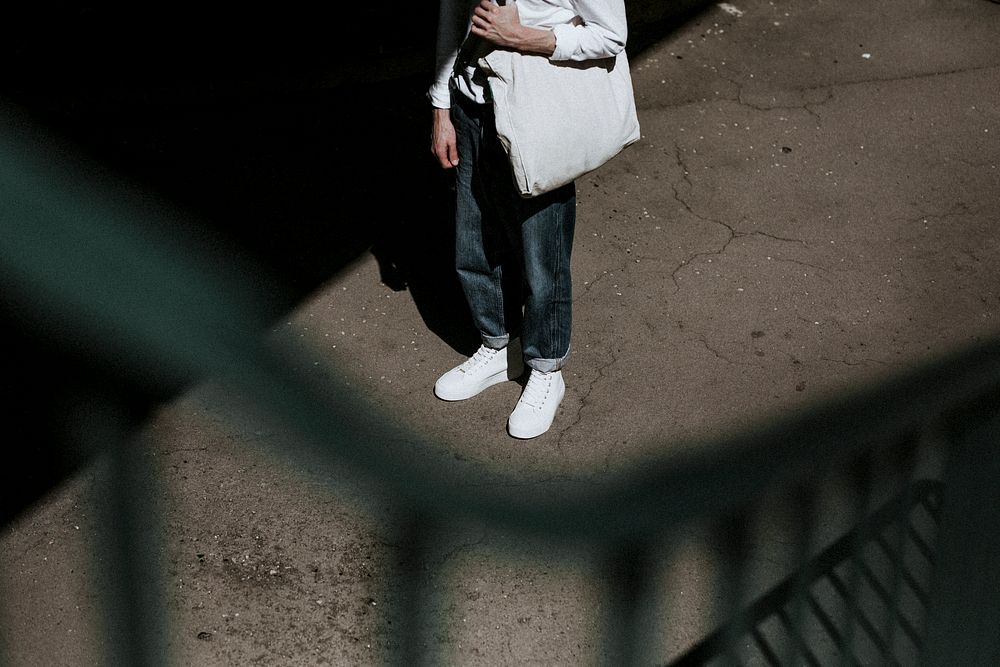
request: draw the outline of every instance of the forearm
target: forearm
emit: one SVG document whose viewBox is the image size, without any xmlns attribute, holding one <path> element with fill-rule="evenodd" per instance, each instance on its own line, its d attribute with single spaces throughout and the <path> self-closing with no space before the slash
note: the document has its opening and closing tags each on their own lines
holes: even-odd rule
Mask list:
<svg viewBox="0 0 1000 667">
<path fill-rule="evenodd" d="M 554 53 L 556 46 L 556 39 L 554 33 L 550 30 L 535 28 L 522 25 L 506 46 L 517 51 L 524 53 L 540 55 L 548 57 Z"/>
</svg>

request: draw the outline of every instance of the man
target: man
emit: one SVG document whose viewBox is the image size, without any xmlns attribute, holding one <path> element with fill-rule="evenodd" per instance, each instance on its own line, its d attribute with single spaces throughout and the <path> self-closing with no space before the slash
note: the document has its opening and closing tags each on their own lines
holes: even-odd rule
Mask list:
<svg viewBox="0 0 1000 667">
<path fill-rule="evenodd" d="M 456 269 L 483 344 L 474 355 L 439 378 L 434 389 L 440 399 L 452 401 L 467 399 L 500 382 L 521 377 L 527 364 L 531 374 L 507 424 L 510 436 L 534 439 L 549 429 L 566 390 L 561 371 L 570 353 L 571 313 L 570 260 L 575 222 L 575 187 L 573 183 L 530 199 L 521 198 L 513 183 L 509 162 L 497 136 L 485 78 L 475 63 L 484 46 L 511 49 L 556 60 L 588 60 L 615 56 L 625 47 L 627 32 L 624 0 L 521 0 L 501 5 L 488 1 L 442 0 L 439 20 L 437 77 L 428 94 L 433 106 L 432 151 L 444 169 L 456 168 Z"/>
</svg>

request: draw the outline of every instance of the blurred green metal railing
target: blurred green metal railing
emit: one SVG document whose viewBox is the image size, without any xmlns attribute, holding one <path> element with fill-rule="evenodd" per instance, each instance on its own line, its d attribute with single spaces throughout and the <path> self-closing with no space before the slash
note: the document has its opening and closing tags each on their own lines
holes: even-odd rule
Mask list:
<svg viewBox="0 0 1000 667">
<path fill-rule="evenodd" d="M 5 301 L 29 317 L 35 330 L 135 385 L 176 388 L 206 377 L 217 378 L 302 434 L 295 457 L 313 469 L 347 468 L 381 483 L 402 508 L 404 613 L 398 664 L 430 663 L 421 611 L 430 603 L 419 572 L 427 543 L 454 521 L 472 519 L 512 531 L 533 533 L 570 548 L 603 555 L 607 580 L 607 664 L 645 664 L 659 660 L 650 652 L 657 630 L 649 612 L 659 595 L 653 573 L 657 555 L 678 528 L 694 520 L 714 521 L 724 564 L 718 583 L 723 599 L 722 628 L 681 658 L 678 664 L 904 664 L 913 659 L 928 665 L 1000 664 L 1000 529 L 996 446 L 1000 425 L 1000 342 L 989 342 L 778 423 L 765 424 L 727 441 L 688 449 L 702 453 L 644 463 L 599 486 L 465 490 L 459 467 L 418 466 L 397 447 L 415 438 L 346 392 L 295 371 L 296 346 L 264 338 L 265 320 L 239 259 L 187 240 L 180 220 L 82 162 L 71 162 L 44 142 L 14 139 L 19 123 L 10 114 L 0 119 L 0 273 Z M 116 664 L 161 665 L 162 605 L 144 570 L 153 551 L 145 524 L 154 515 L 139 461 L 113 400 L 91 406 L 73 425 L 81 440 L 108 457 L 107 509 L 121 521 L 112 546 L 126 564 L 109 596 L 109 642 Z M 780 487 L 792 490 L 798 519 L 792 538 L 800 565 L 789 579 L 753 604 L 744 604 L 742 566 L 748 548 L 746 528 L 756 517 L 758 499 Z M 825 476 L 843 474 L 856 493 L 852 522 L 857 528 L 837 544 L 813 557 L 815 484 Z M 949 460 L 941 483 L 914 480 L 916 452 L 931 440 Z M 869 517 L 873 477 L 898 477 L 898 498 Z M 823 607 L 812 586 L 819 580 L 833 582 L 844 604 L 839 622 Z M 919 581 L 904 563 L 903 549 L 919 550 L 934 567 L 932 580 Z M 904 619 L 896 602 L 904 590 L 917 591 L 920 620 Z M 831 648 L 825 658 L 811 645 L 807 619 L 818 622 Z M 877 591 L 885 618 L 873 619 L 860 598 L 863 587 Z M 863 553 L 872 543 L 889 556 L 889 565 L 877 573 Z M 915 507 L 934 519 L 933 538 L 912 528 Z M 760 624 L 776 617 L 784 629 L 780 647 Z M 743 654 L 747 636 L 758 649 L 755 659 Z M 906 658 L 896 655 L 901 636 L 905 641 Z"/>
</svg>

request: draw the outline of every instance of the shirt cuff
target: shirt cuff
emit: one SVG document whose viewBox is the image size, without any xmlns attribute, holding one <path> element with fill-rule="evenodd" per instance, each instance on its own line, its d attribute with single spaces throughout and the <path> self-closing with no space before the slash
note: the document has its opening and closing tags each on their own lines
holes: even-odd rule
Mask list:
<svg viewBox="0 0 1000 667">
<path fill-rule="evenodd" d="M 433 107 L 440 108 L 451 108 L 451 92 L 447 81 L 443 83 L 435 83 L 428 91 L 427 96 Z"/>
<path fill-rule="evenodd" d="M 578 32 L 573 24 L 559 24 L 552 28 L 556 41 L 556 45 L 553 53 L 549 59 L 555 61 L 571 60 L 578 47 L 579 39 Z"/>
</svg>

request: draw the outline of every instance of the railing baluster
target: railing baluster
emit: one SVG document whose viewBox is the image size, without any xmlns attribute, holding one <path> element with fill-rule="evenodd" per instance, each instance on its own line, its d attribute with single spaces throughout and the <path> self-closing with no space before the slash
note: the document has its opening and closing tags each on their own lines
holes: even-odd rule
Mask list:
<svg viewBox="0 0 1000 667">
<path fill-rule="evenodd" d="M 923 607 L 927 606 L 929 602 L 929 595 L 925 588 L 917 581 L 911 572 L 903 568 L 901 574 L 902 579 L 906 586 L 917 598 Z M 888 557 L 891 557 L 892 549 L 881 535 L 876 538 L 875 542 Z M 905 538 L 912 535 L 909 523 L 901 529 Z"/>
<path fill-rule="evenodd" d="M 740 639 L 747 629 L 742 608 L 746 586 L 745 574 L 748 555 L 748 545 L 750 513 L 747 509 L 728 517 L 719 523 L 716 530 L 721 552 L 722 562 L 720 574 L 721 601 L 720 610 L 725 617 L 724 650 L 726 664 L 741 665 L 739 654 Z"/>
<path fill-rule="evenodd" d="M 842 634 L 828 613 L 811 594 L 808 599 L 808 603 L 811 610 L 827 633 L 838 646 L 843 646 L 845 642 Z M 852 654 L 850 662 L 852 667 L 858 664 Z"/>
<path fill-rule="evenodd" d="M 102 537 L 94 547 L 100 551 L 95 554 L 108 585 L 103 592 L 109 664 L 139 667 L 153 667 L 166 664 L 167 657 L 163 639 L 165 635 L 163 574 L 158 538 L 161 524 L 155 501 L 156 475 L 139 440 L 115 429 L 111 424 L 105 424 L 109 431 L 97 436 L 110 438 L 103 462 L 103 474 L 98 485 L 100 497 L 96 498 L 100 520 L 96 533 Z"/>
<path fill-rule="evenodd" d="M 893 634 L 892 630 L 897 621 L 903 626 L 904 630 L 916 644 L 919 640 L 919 635 L 915 628 L 902 616 L 897 617 L 895 610 L 898 605 L 898 590 L 893 592 L 888 589 L 866 563 L 861 563 L 862 573 L 866 581 L 882 602 L 886 610 L 886 616 L 882 631 L 879 635 L 887 648 L 891 650 Z"/>
<path fill-rule="evenodd" d="M 800 636 L 799 641 L 798 654 L 795 659 L 786 658 L 779 660 L 779 664 L 784 665 L 795 664 L 799 664 L 798 655 L 802 657 L 806 663 L 813 667 L 821 667 L 822 663 L 820 661 L 809 648 Z M 778 611 L 778 617 L 782 625 L 790 635 L 797 632 L 801 632 L 803 626 L 802 619 L 796 622 L 791 619 L 784 609 Z"/>
<path fill-rule="evenodd" d="M 621 543 L 612 546 L 606 559 L 605 572 L 607 596 L 605 623 L 608 645 L 609 664 L 626 666 L 643 664 L 647 659 L 644 655 L 651 644 L 648 632 L 651 626 L 650 617 L 653 608 L 654 576 L 652 558 L 652 545 L 644 539 L 627 539 Z"/>
<path fill-rule="evenodd" d="M 396 620 L 394 629 L 400 640 L 400 645 L 394 661 L 401 667 L 415 667 L 433 663 L 429 654 L 427 623 L 431 622 L 433 601 L 428 599 L 426 580 L 428 575 L 425 571 L 427 550 L 432 541 L 435 528 L 430 518 L 418 512 L 402 516 L 397 523 L 400 549 L 397 574 L 401 597 L 397 610 L 393 615 Z"/>
<path fill-rule="evenodd" d="M 831 571 L 827 577 L 845 601 L 845 612 L 842 635 L 844 642 L 841 647 L 841 666 L 858 660 L 854 647 L 856 628 L 860 625 L 866 630 L 878 647 L 878 637 L 860 606 L 861 579 L 860 565 L 863 561 L 864 540 L 861 535 L 856 534 L 850 545 L 848 579 L 846 585 L 835 572 Z M 852 508 L 851 525 L 860 525 L 867 513 L 872 490 L 871 486 L 872 466 L 871 454 L 869 450 L 849 467 L 849 486 L 852 493 Z"/>
<path fill-rule="evenodd" d="M 815 505 L 815 480 L 809 480 L 793 487 L 789 495 L 789 509 L 792 520 L 793 558 L 797 575 L 789 613 L 782 612 L 782 619 L 787 621 L 789 637 L 781 663 L 789 665 L 798 664 L 798 657 L 806 653 L 805 640 L 803 636 L 806 601 L 813 574 L 810 570 L 808 558 L 813 537 Z"/>
<path fill-rule="evenodd" d="M 767 663 L 773 667 L 779 667 L 783 664 L 788 663 L 782 663 L 777 654 L 763 635 L 759 629 L 755 627 L 750 632 L 751 636 Z"/>
<path fill-rule="evenodd" d="M 883 597 L 887 611 L 883 629 L 883 636 L 888 649 L 894 658 L 899 658 L 895 649 L 896 629 L 901 627 L 915 647 L 919 648 L 921 640 L 920 633 L 909 621 L 900 608 L 902 604 L 903 573 L 906 567 L 906 527 L 914 505 L 912 498 L 914 492 L 912 475 L 915 466 L 919 435 L 915 434 L 901 439 L 899 445 L 891 451 L 897 457 L 891 464 L 904 491 L 905 501 L 898 504 L 894 519 L 887 528 L 895 537 L 892 553 L 887 553 L 891 569 L 891 582 L 888 591 L 880 584 L 878 594 Z M 884 534 L 879 534 L 878 539 L 884 540 Z"/>
</svg>

